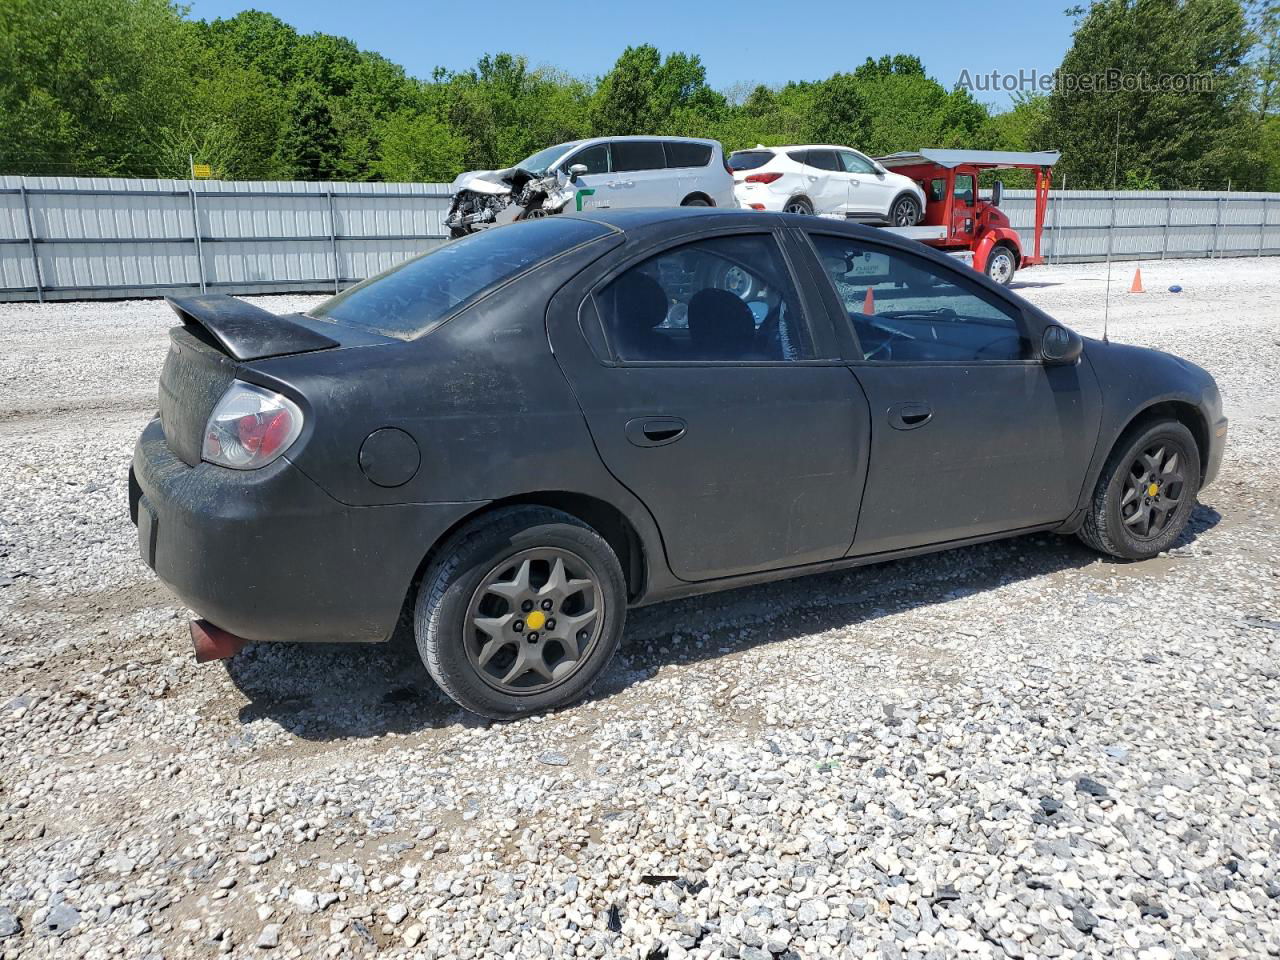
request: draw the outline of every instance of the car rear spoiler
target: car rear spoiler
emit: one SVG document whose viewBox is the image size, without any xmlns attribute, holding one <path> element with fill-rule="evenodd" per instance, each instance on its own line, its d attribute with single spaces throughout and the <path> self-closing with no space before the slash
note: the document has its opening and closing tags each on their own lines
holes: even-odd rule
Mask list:
<svg viewBox="0 0 1280 960">
<path fill-rule="evenodd" d="M 167 297 L 166 300 L 185 325 L 199 327 L 208 333 L 229 356 L 242 361 L 328 349 L 339 346 L 338 342 L 290 317 L 277 315 L 225 294 L 211 294 L 191 297 Z"/>
</svg>

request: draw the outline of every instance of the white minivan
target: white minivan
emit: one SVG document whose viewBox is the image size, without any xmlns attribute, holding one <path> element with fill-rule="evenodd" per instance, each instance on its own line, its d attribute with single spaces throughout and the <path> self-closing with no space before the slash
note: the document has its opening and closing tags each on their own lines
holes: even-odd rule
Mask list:
<svg viewBox="0 0 1280 960">
<path fill-rule="evenodd" d="M 461 175 L 451 184 L 452 202 L 445 221 L 454 237 L 490 224 L 572 210 L 678 206 L 707 206 L 736 208 L 733 174 L 718 140 L 678 137 L 621 136 L 588 139 L 559 144 L 539 151 L 510 168 L 491 171 L 472 171 Z"/>
</svg>

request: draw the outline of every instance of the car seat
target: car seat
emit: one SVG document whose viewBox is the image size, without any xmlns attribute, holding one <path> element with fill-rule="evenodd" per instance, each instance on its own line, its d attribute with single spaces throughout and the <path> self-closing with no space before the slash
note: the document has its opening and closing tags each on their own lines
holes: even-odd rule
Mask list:
<svg viewBox="0 0 1280 960">
<path fill-rule="evenodd" d="M 696 358 L 732 360 L 737 359 L 765 359 L 752 353 L 756 330 L 754 316 L 745 302 L 735 294 L 719 288 L 708 288 L 698 292 L 689 300 L 688 321 L 692 348 Z"/>
<path fill-rule="evenodd" d="M 669 300 L 662 286 L 649 275 L 633 271 L 624 275 L 612 284 L 614 319 L 613 327 L 618 341 L 618 354 L 625 359 L 646 360 L 666 358 L 670 353 L 671 341 L 656 330 L 668 317 Z"/>
</svg>

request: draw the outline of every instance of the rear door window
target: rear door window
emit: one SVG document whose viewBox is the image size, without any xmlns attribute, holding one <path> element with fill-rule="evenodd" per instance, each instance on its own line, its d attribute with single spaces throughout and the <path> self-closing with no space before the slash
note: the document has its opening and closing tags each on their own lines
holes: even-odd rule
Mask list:
<svg viewBox="0 0 1280 960">
<path fill-rule="evenodd" d="M 805 163 L 810 166 L 820 169 L 832 171 L 843 171 L 843 166 L 840 162 L 835 151 L 827 149 L 812 149 L 807 152 Z"/>
<path fill-rule="evenodd" d="M 705 239 L 667 250 L 627 270 L 596 295 L 610 344 L 618 359 L 636 361 L 699 361 L 703 362 L 792 361 L 813 358 L 812 341 L 786 261 L 774 237 L 766 233 Z"/>
<path fill-rule="evenodd" d="M 665 168 L 666 162 L 662 141 L 638 141 L 618 140 L 611 143 L 613 172 L 645 171 Z"/>
<path fill-rule="evenodd" d="M 481 232 L 445 244 L 367 280 L 321 303 L 309 313 L 312 317 L 407 340 L 415 338 L 502 283 L 574 247 L 610 233 L 608 227 L 588 221 L 549 216 Z"/>
<path fill-rule="evenodd" d="M 711 145 L 677 141 L 665 141 L 664 146 L 666 157 L 666 166 L 670 168 L 703 167 L 711 161 Z"/>
</svg>

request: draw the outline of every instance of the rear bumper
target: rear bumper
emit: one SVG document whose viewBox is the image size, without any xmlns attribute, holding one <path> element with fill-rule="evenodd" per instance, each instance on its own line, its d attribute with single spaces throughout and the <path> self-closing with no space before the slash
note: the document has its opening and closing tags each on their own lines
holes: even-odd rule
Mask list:
<svg viewBox="0 0 1280 960">
<path fill-rule="evenodd" d="M 380 641 L 391 636 L 418 565 L 439 537 L 479 503 L 421 504 L 355 507 L 337 502 L 285 458 L 255 471 L 236 471 L 204 463 L 190 467 L 170 451 L 157 419 L 148 424 L 136 446 L 130 478 L 130 511 L 138 530 L 141 556 L 182 602 L 218 627 L 251 641 Z"/>
</svg>

